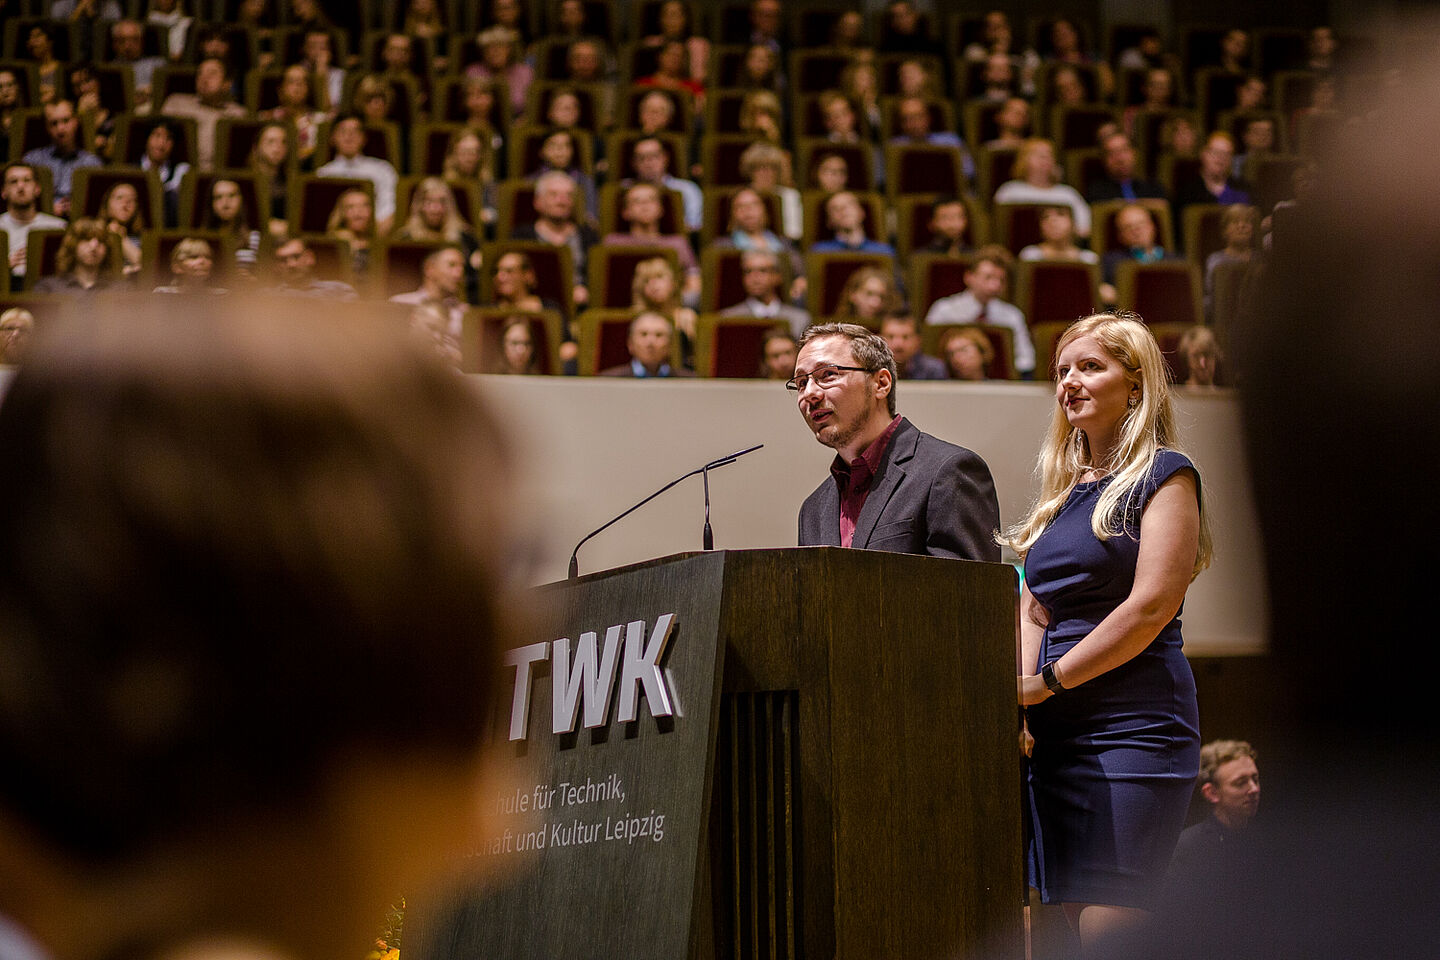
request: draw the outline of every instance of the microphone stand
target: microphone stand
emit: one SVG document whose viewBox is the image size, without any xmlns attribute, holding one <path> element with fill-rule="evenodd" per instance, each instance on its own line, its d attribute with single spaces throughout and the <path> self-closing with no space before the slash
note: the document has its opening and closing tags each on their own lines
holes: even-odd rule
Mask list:
<svg viewBox="0 0 1440 960">
<path fill-rule="evenodd" d="M 688 472 L 670 482 L 584 537 L 577 543 L 569 560 L 568 579 L 575 579 L 578 575 L 578 552 L 581 546 L 597 535 L 646 504 L 690 477 L 701 474 L 705 482 L 705 524 L 703 536 L 704 549 L 709 550 L 713 549 L 713 535 L 710 528 L 709 517 L 708 471 L 732 463 L 741 456 L 762 448 L 762 443 L 710 462 Z"/>
</svg>

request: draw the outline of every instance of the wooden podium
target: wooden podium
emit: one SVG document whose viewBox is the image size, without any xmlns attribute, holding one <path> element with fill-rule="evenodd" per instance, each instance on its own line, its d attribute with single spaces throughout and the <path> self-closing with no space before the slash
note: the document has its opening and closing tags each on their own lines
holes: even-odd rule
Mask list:
<svg viewBox="0 0 1440 960">
<path fill-rule="evenodd" d="M 555 713 L 544 642 L 521 649 L 529 728 L 511 747 L 541 796 L 551 783 L 624 784 L 624 797 L 603 795 L 588 808 L 527 813 L 547 847 L 513 855 L 512 882 L 502 889 L 416 913 L 403 941 L 407 960 L 470 960 L 474 958 L 730 958 L 1020 957 L 1023 884 L 1020 779 L 1014 680 L 1017 575 L 1006 565 L 822 547 L 684 554 L 542 587 L 533 596 L 551 619 L 542 640 L 566 638 L 550 669 L 579 677 L 574 640 L 590 630 L 597 663 L 608 628 L 628 623 L 642 641 L 667 643 L 659 663 L 667 688 L 634 683 L 635 671 L 615 670 L 620 688 L 602 691 L 623 705 L 627 685 L 644 694 L 635 720 L 586 715 L 582 705 Z M 616 823 L 638 823 L 647 812 L 664 816 L 664 839 L 605 841 Z M 581 836 L 594 823 L 595 843 L 564 843 L 573 813 Z M 519 694 L 500 698 L 512 725 L 522 706 Z M 554 733 L 570 715 L 589 717 L 587 728 Z"/>
</svg>

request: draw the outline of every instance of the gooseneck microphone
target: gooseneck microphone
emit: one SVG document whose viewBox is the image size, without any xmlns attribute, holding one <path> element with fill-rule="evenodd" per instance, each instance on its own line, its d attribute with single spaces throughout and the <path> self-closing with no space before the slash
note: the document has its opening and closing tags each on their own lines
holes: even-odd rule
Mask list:
<svg viewBox="0 0 1440 960">
<path fill-rule="evenodd" d="M 705 518 L 702 543 L 705 550 L 713 550 L 713 535 L 709 521 L 710 505 L 708 482 L 708 472 L 731 463 L 742 456 L 762 448 L 765 444 L 758 444 L 707 463 L 682 475 L 664 486 L 585 536 L 576 544 L 569 561 L 568 579 L 575 579 L 578 575 L 578 551 L 586 542 L 657 497 L 689 478 L 698 474 L 703 476 L 705 495 Z"/>
</svg>

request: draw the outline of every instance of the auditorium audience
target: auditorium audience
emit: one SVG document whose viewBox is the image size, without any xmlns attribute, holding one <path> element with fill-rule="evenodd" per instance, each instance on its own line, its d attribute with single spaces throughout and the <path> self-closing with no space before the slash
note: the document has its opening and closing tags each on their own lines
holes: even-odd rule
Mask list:
<svg viewBox="0 0 1440 960">
<path fill-rule="evenodd" d="M 917 380 L 944 380 L 948 378 L 947 368 L 944 362 L 923 352 L 919 325 L 913 313 L 901 306 L 890 310 L 882 319 L 879 331 L 894 357 L 899 378 Z"/>
<path fill-rule="evenodd" d="M 590 300 L 586 279 L 589 250 L 600 241 L 593 228 L 580 222 L 577 216 L 578 204 L 578 187 L 568 175 L 556 171 L 540 175 L 536 182 L 532 204 L 537 218 L 531 223 L 523 224 L 511 230 L 511 238 L 518 240 L 540 242 L 569 249 L 574 273 L 574 285 L 571 292 L 572 305 L 583 308 Z"/>
<path fill-rule="evenodd" d="M 625 232 L 615 232 L 606 235 L 600 243 L 609 246 L 659 246 L 674 250 L 684 274 L 684 294 L 687 302 L 698 302 L 701 280 L 699 264 L 688 241 L 680 234 L 667 234 L 660 232 L 664 213 L 662 188 L 648 182 L 638 182 L 626 188 L 623 196 L 621 216 L 628 228 Z"/>
<path fill-rule="evenodd" d="M 200 238 L 186 237 L 176 244 L 171 253 L 170 264 L 172 278 L 170 283 L 155 287 L 153 292 L 159 294 L 187 295 L 191 296 L 204 294 L 219 295 L 227 294 L 227 290 L 214 286 L 210 283 L 214 264 L 214 250 L 208 242 Z"/>
<path fill-rule="evenodd" d="M 794 374 L 798 350 L 796 337 L 785 327 L 777 327 L 767 331 L 762 340 L 762 352 L 758 376 L 765 379 L 783 382 L 789 380 Z"/>
<path fill-rule="evenodd" d="M 296 157 L 302 165 L 308 164 L 319 144 L 319 133 L 322 126 L 334 114 L 320 107 L 313 76 L 302 63 L 285 67 L 278 89 L 279 104 L 272 109 L 261 113 L 261 118 L 285 122 L 295 133 Z"/>
<path fill-rule="evenodd" d="M 1023 98 L 1011 96 L 1004 101 L 993 115 L 997 135 L 983 145 L 990 149 L 1004 149 L 1019 148 L 1031 134 L 1031 108 L 1029 102 Z"/>
<path fill-rule="evenodd" d="M 461 334 L 465 304 L 462 299 L 465 263 L 464 253 L 459 246 L 446 244 L 430 254 L 423 260 L 421 285 L 415 291 L 390 296 L 390 302 L 413 305 L 431 305 L 441 310 L 446 318 L 445 333 L 457 341 Z"/>
<path fill-rule="evenodd" d="M 1199 153 L 1200 165 L 1198 172 L 1189 179 L 1176 185 L 1175 207 L 1178 211 L 1191 204 L 1233 204 L 1250 202 L 1250 195 L 1245 185 L 1233 176 L 1233 163 L 1236 151 L 1234 139 L 1227 133 L 1216 131 L 1207 137 Z"/>
<path fill-rule="evenodd" d="M 483 130 L 468 127 L 455 132 L 451 137 L 442 163 L 441 176 L 449 184 L 462 183 L 479 186 L 481 193 L 481 208 L 479 216 L 482 223 L 493 223 L 496 215 L 496 199 L 497 189 L 495 169 L 496 154 Z"/>
<path fill-rule="evenodd" d="M 1039 243 L 1026 246 L 1019 251 L 1019 259 L 1027 261 L 1050 260 L 1073 261 L 1092 264 L 1099 263 L 1099 256 L 1093 251 L 1081 248 L 1076 243 L 1072 209 L 1068 206 L 1056 205 L 1042 208 L 1039 213 L 1039 227 L 1042 239 Z"/>
<path fill-rule="evenodd" d="M 393 165 L 386 160 L 367 155 L 363 152 L 366 144 L 364 124 L 359 115 L 351 113 L 339 116 L 331 127 L 330 139 L 335 158 L 316 169 L 317 175 L 324 177 L 362 179 L 370 181 L 374 187 L 373 213 L 379 233 L 384 234 L 390 231 L 395 212 L 398 175 Z"/>
<path fill-rule="evenodd" d="M 534 68 L 520 58 L 520 34 L 514 29 L 497 25 L 482 31 L 476 41 L 481 51 L 481 60 L 468 66 L 465 73 L 471 77 L 503 81 L 509 96 L 509 108 L 512 116 L 518 117 L 524 112 L 530 86 L 534 79 Z"/>
<path fill-rule="evenodd" d="M 501 253 L 495 260 L 493 266 L 492 286 L 494 297 L 492 305 L 527 312 L 538 312 L 542 310 L 560 310 L 562 306 L 554 301 L 540 296 L 536 291 L 537 279 L 533 265 L 528 255 L 520 251 L 511 250 Z"/>
<path fill-rule="evenodd" d="M 627 349 L 630 355 L 629 361 L 600 371 L 601 376 L 623 378 L 690 378 L 695 374 L 686 367 L 672 364 L 673 329 L 669 321 L 658 313 L 646 311 L 640 313 L 630 322 L 627 338 Z"/>
<path fill-rule="evenodd" d="M 678 129 L 676 101 L 716 84 L 690 4 L 666 0 L 647 10 L 641 48 L 661 61 L 635 111 L 640 140 L 626 139 L 631 156 L 607 157 L 602 137 L 618 119 L 619 73 L 603 31 L 580 0 L 560 0 L 527 60 L 521 46 L 532 23 L 516 0 L 486 4 L 468 44 L 446 52 L 427 42 L 446 35 L 445 12 L 432 0 L 401 4 L 393 28 L 370 49 L 329 21 L 314 0 L 287 0 L 284 13 L 261 0 L 241 1 L 226 21 L 195 19 L 175 0 L 158 0 L 141 11 L 147 21 L 105 16 L 95 24 L 108 62 L 129 67 L 137 95 L 128 118 L 85 49 L 66 47 L 51 23 L 21 33 L 18 53 L 39 68 L 39 78 L 0 66 L 0 139 L 14 140 L 13 116 L 26 105 L 44 106 L 49 145 L 17 147 L 48 171 L 55 211 L 68 216 L 74 169 L 102 162 L 83 140 L 126 145 L 125 161 L 160 175 L 164 216 L 154 225 L 123 186 L 102 203 L 102 218 L 123 240 L 127 272 L 134 272 L 149 231 L 179 225 L 181 187 L 188 172 L 239 163 L 254 172 L 258 209 L 226 214 L 231 179 L 198 196 L 193 220 L 232 234 L 243 271 L 252 273 L 261 237 L 283 240 L 298 211 L 290 210 L 292 182 L 324 148 L 316 142 L 323 121 L 344 105 L 360 110 L 333 121 L 324 176 L 362 177 L 374 185 L 373 198 L 347 196 L 331 218 L 363 277 L 375 238 L 459 242 L 467 253 L 466 300 L 477 299 L 479 247 L 488 239 L 536 239 L 572 250 L 574 307 L 588 306 L 587 267 L 601 184 L 619 181 L 613 170 L 633 165 L 635 180 L 682 194 L 684 231 L 664 236 L 646 216 L 624 215 L 610 243 L 657 243 L 674 249 L 684 268 L 684 303 L 700 304 L 697 238 L 708 192 L 724 183 L 733 200 L 729 225 L 715 246 L 778 251 L 795 286 L 743 302 L 771 311 L 802 295 L 806 277 L 788 243 L 804 235 L 804 206 L 789 173 L 805 117 L 789 117 L 788 22 L 779 0 L 751 0 L 749 29 L 724 81 L 747 92 L 730 120 L 753 141 L 721 164 L 739 164 L 739 183 L 692 163 L 711 119 L 696 104 L 694 128 Z M 1225 127 L 1238 133 L 1243 153 L 1222 130 L 1201 136 L 1186 113 L 1200 89 L 1156 32 L 1148 31 L 1109 64 L 1084 49 L 1097 26 L 1064 16 L 1029 25 L 1036 49 L 1022 49 L 1004 10 L 986 12 L 980 39 L 963 50 L 972 71 L 953 80 L 970 96 L 994 97 L 980 125 L 992 148 L 1018 148 L 1015 178 L 997 189 L 992 202 L 1063 202 L 1071 214 L 1044 213 L 1045 237 L 1021 256 L 1088 260 L 1089 207 L 1061 178 L 1061 169 L 1092 169 L 1033 137 L 1031 96 L 1043 56 L 1047 84 L 1041 104 L 1126 105 L 1113 88 L 1112 68 L 1146 71 L 1127 118 L 1164 108 L 1158 140 L 1149 125 L 1143 152 L 1114 124 L 1099 125 L 1103 173 L 1084 186 L 1088 200 L 1169 199 L 1178 215 L 1188 203 L 1247 203 L 1247 180 L 1279 144 L 1307 146 L 1299 126 L 1326 132 L 1349 116 L 1335 105 L 1335 33 L 1329 26 L 1310 29 L 1306 54 L 1289 65 L 1307 70 L 1316 105 L 1295 110 L 1295 85 L 1284 94 L 1284 130 L 1265 108 L 1281 106 L 1282 85 L 1267 99 L 1280 60 L 1255 57 L 1257 39 L 1243 29 L 1228 30 L 1198 56 L 1233 77 L 1235 101 L 1219 103 Z M 888 201 L 873 208 L 850 191 L 883 189 L 887 172 L 879 141 L 889 109 L 894 142 L 959 146 L 967 178 L 974 170 L 959 129 L 935 127 L 935 103 L 953 92 L 944 70 L 927 58 L 940 47 L 935 14 L 908 0 L 893 0 L 869 36 L 859 11 L 837 11 L 827 31 L 850 58 L 822 87 L 799 91 L 817 100 L 822 139 L 868 151 L 859 170 L 854 157 L 805 148 L 807 188 L 821 192 L 825 228 L 811 250 L 893 253 L 896 230 L 909 224 Z M 954 257 L 972 255 L 975 230 L 984 238 L 992 205 L 983 199 L 969 207 L 954 200 L 913 208 L 930 230 L 905 245 Z M 580 126 L 585 109 L 575 89 L 550 88 L 532 121 L 551 126 L 532 169 L 505 170 L 508 110 L 520 119 L 536 79 L 582 82 L 596 112 L 593 127 Z M 35 209 L 40 183 L 10 188 L 3 215 L 13 282 L 24 283 L 27 227 L 61 228 L 66 221 Z M 183 60 L 198 63 L 193 94 L 171 82 L 162 111 L 195 118 L 194 129 L 171 120 L 141 120 L 172 40 L 187 33 Z M 397 181 L 438 171 L 447 185 L 480 184 L 479 210 L 462 209 L 428 179 L 413 197 L 404 223 L 395 222 Z M 404 119 L 399 156 L 366 156 L 367 117 Z M 237 126 L 251 153 L 217 157 L 220 118 L 273 120 L 257 131 Z M 508 224 L 496 223 L 506 184 L 534 181 L 534 223 L 523 207 Z M 1200 155 L 1199 175 L 1166 188 L 1146 178 L 1136 154 L 1144 152 L 1150 173 L 1170 183 L 1170 161 Z M 273 71 L 278 80 L 260 84 L 266 107 L 251 115 L 235 100 L 255 82 L 251 67 Z M 458 78 L 428 103 L 432 72 Z M 346 85 L 346 68 L 367 68 L 378 72 Z M 1194 250 L 1191 260 L 1206 267 L 1208 303 L 1215 270 Z M 772 193 L 780 198 L 780 222 L 767 224 Z M 151 50 L 150 23 L 162 27 L 162 50 Z M 100 9 L 92 0 L 78 0 L 81 19 Z M 505 82 L 510 100 L 496 105 L 497 81 Z M 1243 245 L 1227 244 L 1225 259 L 1244 256 Z M 291 32 L 283 50 L 277 40 L 282 20 Z M 542 64 L 557 40 L 565 50 Z M 1133 246 L 1152 257 L 1154 241 Z M 258 61 L 245 40 L 259 38 Z"/>
<path fill-rule="evenodd" d="M 782 234 L 793 242 L 801 237 L 803 229 L 803 207 L 801 194 L 793 187 L 791 157 L 788 152 L 770 143 L 758 142 L 747 147 L 740 157 L 740 175 L 748 181 L 748 186 L 762 195 L 775 194 L 781 199 Z"/>
<path fill-rule="evenodd" d="M 155 170 L 160 181 L 163 194 L 163 205 L 166 224 L 172 226 L 178 224 L 178 210 L 180 189 L 186 175 L 191 169 L 191 163 L 175 159 L 176 134 L 174 125 L 162 118 L 155 122 L 146 135 L 144 151 L 138 163 L 142 170 Z"/>
<path fill-rule="evenodd" d="M 411 196 L 407 219 L 394 233 L 394 239 L 421 243 L 447 243 L 459 246 L 465 255 L 466 299 L 472 303 L 478 302 L 479 270 L 481 263 L 480 243 L 458 206 L 454 193 L 443 179 L 436 177 L 426 177 L 417 184 Z"/>
<path fill-rule="evenodd" d="M 931 129 L 931 115 L 929 106 L 925 98 L 916 95 L 902 97 L 895 106 L 899 132 L 890 140 L 892 144 L 903 145 L 910 144 L 954 147 L 960 152 L 963 175 L 967 181 L 974 179 L 975 169 L 974 161 L 958 134 L 947 130 L 935 131 Z"/>
<path fill-rule="evenodd" d="M 636 266 L 632 280 L 632 309 L 638 313 L 645 312 L 656 313 L 665 318 L 673 328 L 682 334 L 682 353 L 687 353 L 696 335 L 697 313 L 682 303 L 680 284 L 671 263 L 662 256 L 640 261 Z"/>
<path fill-rule="evenodd" d="M 901 307 L 902 299 L 891 271 L 868 265 L 859 267 L 850 274 L 840 294 L 833 321 L 859 324 L 878 330 L 882 319 Z"/>
<path fill-rule="evenodd" d="M 944 359 L 949 377 L 954 380 L 979 381 L 987 379 L 989 367 L 994 358 L 994 349 L 986 335 L 981 330 L 967 326 L 949 328 L 941 337 L 939 344 L 940 352 Z"/>
<path fill-rule="evenodd" d="M 500 350 L 494 364 L 485 372 L 501 375 L 531 375 L 539 372 L 530 318 L 522 315 L 505 319 L 500 331 Z"/>
<path fill-rule="evenodd" d="M 743 187 L 732 195 L 730 203 L 730 231 L 713 242 L 716 249 L 745 251 L 752 250 L 772 252 L 788 261 L 790 276 L 803 279 L 803 266 L 798 252 L 788 240 L 778 236 L 770 229 L 768 208 L 759 191 Z M 803 282 L 799 290 L 791 289 L 791 300 L 803 295 Z"/>
<path fill-rule="evenodd" d="M 1035 353 L 1023 312 L 1017 307 L 1002 299 L 1013 269 L 1013 257 L 1002 246 L 990 245 L 979 249 L 963 275 L 965 289 L 959 293 L 942 298 L 931 305 L 925 319 L 926 325 L 976 324 L 1006 327 L 1012 331 L 1015 369 L 1028 378 L 1035 370 Z"/>
<path fill-rule="evenodd" d="M 817 241 L 809 251 L 813 253 L 841 252 L 848 253 L 876 253 L 894 258 L 896 250 L 889 244 L 869 237 L 865 225 L 869 215 L 866 208 L 855 194 L 849 191 L 842 191 L 829 197 L 824 204 L 825 222 L 831 233 L 830 238 Z"/>
<path fill-rule="evenodd" d="M 129 276 L 139 272 L 142 258 L 141 237 L 147 226 L 145 214 L 140 207 L 138 191 L 133 183 L 122 181 L 113 185 L 101 200 L 98 217 L 106 226 L 108 230 L 120 238 L 124 275 Z"/>
<path fill-rule="evenodd" d="M 1103 276 L 1105 283 L 1114 284 L 1118 266 L 1124 262 L 1155 263 L 1169 258 L 1168 252 L 1159 244 L 1154 216 L 1150 210 L 1139 204 L 1129 204 L 1115 214 L 1115 227 L 1119 242 L 1119 247 L 1106 253 L 1103 262 Z"/>
<path fill-rule="evenodd" d="M 130 65 L 136 103 L 147 103 L 150 98 L 153 79 L 156 70 L 167 63 L 166 57 L 161 55 L 146 56 L 144 50 L 144 27 L 139 21 L 131 19 L 117 19 L 110 27 L 110 44 L 111 62 Z"/>
<path fill-rule="evenodd" d="M 369 193 L 360 188 L 345 190 L 338 198 L 327 220 L 326 236 L 343 241 L 352 274 L 356 277 L 365 278 L 370 274 L 372 263 L 372 247 L 378 236 L 373 204 Z"/>
<path fill-rule="evenodd" d="M 931 239 L 924 252 L 942 254 L 948 256 L 966 256 L 973 250 L 968 241 L 969 215 L 963 200 L 953 197 L 941 197 L 932 205 L 928 226 L 931 233 Z"/>
<path fill-rule="evenodd" d="M 1117 131 L 1103 138 L 1100 142 L 1104 172 L 1104 176 L 1095 178 L 1087 185 L 1086 198 L 1090 204 L 1119 199 L 1132 200 L 1146 198 L 1166 199 L 1165 189 L 1160 185 L 1137 176 L 1136 153 L 1133 143 L 1125 134 Z"/>
<path fill-rule="evenodd" d="M 1185 829 L 1181 834 L 1170 865 L 1167 880 L 1172 896 L 1181 896 L 1198 884 L 1224 890 L 1244 881 L 1244 873 L 1258 865 L 1259 851 L 1248 834 L 1259 809 L 1261 790 L 1255 751 L 1248 742 L 1235 740 L 1214 740 L 1201 748 L 1197 788 L 1210 810 L 1205 819 Z"/>
<path fill-rule="evenodd" d="M 579 188 L 587 221 L 594 222 L 598 220 L 598 194 L 594 179 L 582 168 L 580 151 L 575 133 L 571 130 L 559 129 L 548 134 L 542 142 L 539 153 L 539 165 L 526 173 L 525 179 L 533 183 L 547 172 L 556 171 L 566 174 Z"/>
<path fill-rule="evenodd" d="M 220 232 L 233 246 L 234 263 L 242 277 L 253 278 L 261 241 L 261 234 L 256 225 L 250 222 L 250 216 L 239 182 L 228 179 L 212 180 L 204 222 L 204 229 Z"/>
<path fill-rule="evenodd" d="M 1213 388 L 1216 384 L 1217 368 L 1223 357 L 1213 330 L 1206 326 L 1196 325 L 1186 329 L 1177 346 L 1177 352 L 1183 362 L 1184 384 L 1191 387 Z"/>
<path fill-rule="evenodd" d="M 1091 214 L 1089 206 L 1074 188 L 1059 182 L 1062 172 L 1057 160 L 1054 144 L 1048 140 L 1033 137 L 1022 145 L 1017 155 L 1013 170 L 1013 179 L 1001 185 L 995 192 L 994 203 L 1065 204 L 1072 208 L 1077 236 L 1089 238 L 1091 226 Z"/>
<path fill-rule="evenodd" d="M 62 217 L 69 217 L 74 170 L 82 168 L 102 166 L 100 158 L 82 146 L 79 137 L 79 121 L 72 102 L 62 99 L 45 103 L 43 110 L 46 131 L 51 142 L 47 145 L 29 150 L 20 159 L 33 167 L 45 167 L 51 174 L 54 215 Z"/>
<path fill-rule="evenodd" d="M 40 210 L 41 189 L 34 167 L 25 162 L 11 162 L 3 168 L 3 179 L 0 183 L 0 197 L 7 207 L 0 215 L 0 229 L 4 229 L 8 242 L 8 269 L 14 285 L 18 286 L 27 273 L 28 236 L 31 230 L 53 230 L 66 228 L 66 220 Z"/>
<path fill-rule="evenodd" d="M 36 22 L 29 25 L 25 43 L 25 54 L 19 56 L 34 63 L 39 82 L 37 101 L 43 105 L 50 105 L 60 100 L 63 85 L 65 64 L 58 60 L 55 52 L 57 25 L 47 22 Z"/>
<path fill-rule="evenodd" d="M 287 211 L 291 164 L 288 124 L 281 121 L 273 121 L 264 125 L 258 132 L 248 159 L 248 167 L 254 175 L 262 219 L 266 224 L 266 232 L 272 239 L 284 235 L 288 229 Z"/>
<path fill-rule="evenodd" d="M 843 155 L 836 153 L 822 153 L 817 155 L 812 176 L 812 180 L 817 188 L 827 194 L 835 194 L 849 189 L 849 162 Z"/>
<path fill-rule="evenodd" d="M 690 5 L 682 0 L 663 0 L 656 11 L 658 31 L 641 39 L 642 47 L 661 48 L 670 43 L 680 43 L 685 49 L 685 68 L 692 79 L 702 86 L 706 83 L 710 56 L 710 42 L 702 36 L 698 35 L 692 21 Z"/>
<path fill-rule="evenodd" d="M 63 293 L 86 294 L 101 292 L 114 286 L 116 272 L 109 232 L 100 220 L 81 217 L 68 225 L 56 258 L 56 273 L 39 279 L 32 288 L 38 293 Z"/>
<path fill-rule="evenodd" d="M 171 93 L 162 103 L 160 112 L 168 116 L 194 119 L 196 126 L 196 167 L 206 172 L 216 167 L 217 126 L 221 118 L 241 118 L 247 115 L 247 110 L 233 99 L 231 80 L 224 62 L 218 59 L 206 59 L 199 64 L 195 73 L 195 93 Z"/>
<path fill-rule="evenodd" d="M 14 69 L 0 68 L 0 156 L 9 158 L 14 120 L 18 111 L 25 107 L 19 80 Z"/>
<path fill-rule="evenodd" d="M 358 298 L 357 292 L 350 284 L 337 280 L 327 280 L 318 278 L 315 273 L 317 263 L 315 255 L 303 237 L 289 236 L 280 239 L 274 253 L 275 264 L 280 282 L 276 286 L 268 288 L 265 292 L 273 295 L 341 301 L 352 301 Z"/>
<path fill-rule="evenodd" d="M 1221 217 L 1221 231 L 1225 246 L 1207 256 L 1204 266 L 1204 286 L 1207 314 L 1210 308 L 1214 290 L 1215 274 L 1224 263 L 1249 262 L 1253 255 L 1257 238 L 1259 216 L 1255 208 L 1247 204 L 1235 204 L 1226 208 Z"/>
<path fill-rule="evenodd" d="M 787 326 L 796 340 L 810 324 L 811 318 L 807 311 L 786 303 L 781 293 L 785 280 L 780 257 L 772 252 L 755 250 L 742 253 L 741 258 L 742 283 L 746 298 L 739 303 L 721 310 L 721 316 L 747 316 L 773 319 Z"/>
<path fill-rule="evenodd" d="M 670 171 L 670 157 L 664 143 L 659 139 L 647 137 L 636 141 L 632 147 L 631 160 L 636 177 L 623 180 L 621 184 L 627 187 L 637 183 L 646 183 L 679 193 L 683 201 L 684 229 L 693 233 L 701 228 L 703 218 L 703 196 L 699 186 L 693 181 L 674 176 Z"/>
</svg>

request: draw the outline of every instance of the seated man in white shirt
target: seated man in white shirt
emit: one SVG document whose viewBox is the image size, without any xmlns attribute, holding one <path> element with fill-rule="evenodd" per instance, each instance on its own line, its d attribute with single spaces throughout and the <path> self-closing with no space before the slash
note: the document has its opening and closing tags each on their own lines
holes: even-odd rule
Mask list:
<svg viewBox="0 0 1440 960">
<path fill-rule="evenodd" d="M 3 179 L 0 183 L 0 196 L 8 208 L 0 215 L 0 229 L 8 235 L 9 269 L 15 289 L 26 274 L 29 231 L 36 229 L 64 229 L 67 223 L 63 219 L 40 211 L 38 207 L 41 190 L 34 168 L 28 163 L 14 162 L 4 167 Z"/>
<path fill-rule="evenodd" d="M 780 259 L 773 251 L 745 251 L 741 257 L 742 282 L 746 293 L 746 300 L 720 311 L 722 316 L 750 316 L 774 319 L 788 326 L 794 337 L 798 338 L 810 324 L 810 316 L 807 311 L 786 304 L 780 293 L 784 280 Z"/>
<path fill-rule="evenodd" d="M 466 306 L 462 296 L 466 258 L 459 244 L 446 244 L 428 255 L 423 262 L 421 286 L 415 291 L 390 297 L 390 302 L 414 305 L 433 305 L 440 309 L 448 319 L 446 335 L 458 341 L 462 332 L 462 321 Z"/>
<path fill-rule="evenodd" d="M 963 276 L 965 287 L 963 292 L 940 299 L 933 304 L 925 318 L 926 325 L 977 324 L 1006 327 L 1013 332 L 1014 366 L 1021 375 L 1028 379 L 1034 375 L 1035 353 L 1023 312 L 1015 306 L 1001 299 L 1012 272 L 1013 258 L 1009 251 L 998 245 L 987 245 L 976 252 L 975 257 Z"/>
<path fill-rule="evenodd" d="M 396 207 L 397 171 L 388 161 L 362 154 L 365 143 L 365 133 L 361 116 L 351 113 L 338 117 L 331 130 L 331 145 L 336 157 L 317 169 L 317 175 L 325 177 L 366 179 L 375 187 L 375 213 L 378 235 L 387 235 L 392 227 Z"/>
</svg>

